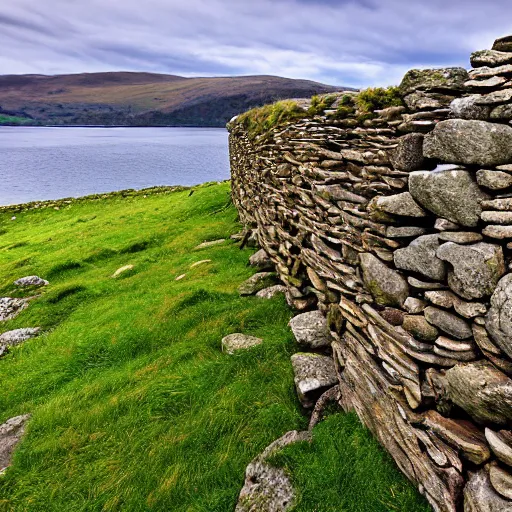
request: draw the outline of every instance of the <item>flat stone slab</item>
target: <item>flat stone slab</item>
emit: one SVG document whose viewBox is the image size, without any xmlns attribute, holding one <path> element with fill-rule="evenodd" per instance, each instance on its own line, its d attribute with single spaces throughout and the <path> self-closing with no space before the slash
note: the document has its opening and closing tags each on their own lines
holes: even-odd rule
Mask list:
<svg viewBox="0 0 512 512">
<path fill-rule="evenodd" d="M 3 473 L 10 464 L 12 454 L 16 446 L 20 441 L 24 433 L 26 424 L 30 417 L 30 413 L 12 418 L 0 426 L 0 474 Z"/>
<path fill-rule="evenodd" d="M 37 287 L 48 286 L 49 282 L 35 275 L 23 277 L 15 281 L 14 284 L 19 287 Z"/>
<path fill-rule="evenodd" d="M 321 394 L 328 389 L 338 383 L 334 362 L 332 357 L 325 356 L 313 353 L 296 353 L 291 358 L 294 374 L 294 380 L 299 398 L 303 406 L 306 408 L 312 407 Z"/>
<path fill-rule="evenodd" d="M 201 260 L 194 263 L 190 266 L 190 269 L 195 268 L 195 267 L 209 263 L 213 260 L 210 259 L 204 259 L 206 260 Z"/>
<path fill-rule="evenodd" d="M 305 432 L 291 431 L 272 443 L 258 456 L 249 464 L 246 470 L 244 485 L 240 493 L 235 512 L 285 512 L 293 508 L 296 498 L 296 494 L 291 481 L 284 469 L 274 467 L 268 463 L 267 459 L 287 446 L 297 442 L 311 441 L 311 433 Z"/>
<path fill-rule="evenodd" d="M 14 318 L 24 309 L 28 306 L 28 299 L 20 298 L 16 298 L 4 297 L 0 299 L 0 321 L 10 320 Z"/>
<path fill-rule="evenodd" d="M 214 246 L 223 244 L 225 241 L 225 239 L 217 239 L 219 240 L 207 241 L 206 241 L 202 243 L 195 247 L 195 249 L 202 249 Z"/>
<path fill-rule="evenodd" d="M 223 338 L 221 342 L 222 351 L 228 354 L 232 354 L 238 350 L 247 349 L 261 344 L 263 341 L 262 339 L 252 336 L 239 333 L 233 333 Z"/>
<path fill-rule="evenodd" d="M 300 314 L 290 320 L 289 325 L 297 341 L 301 345 L 314 349 L 328 347 L 333 340 L 330 334 L 325 316 L 321 311 L 317 310 Z"/>
<path fill-rule="evenodd" d="M 113 273 L 111 277 L 114 278 L 116 278 L 122 274 L 133 269 L 134 267 L 134 265 L 130 264 L 131 265 L 126 265 L 119 268 Z"/>
</svg>

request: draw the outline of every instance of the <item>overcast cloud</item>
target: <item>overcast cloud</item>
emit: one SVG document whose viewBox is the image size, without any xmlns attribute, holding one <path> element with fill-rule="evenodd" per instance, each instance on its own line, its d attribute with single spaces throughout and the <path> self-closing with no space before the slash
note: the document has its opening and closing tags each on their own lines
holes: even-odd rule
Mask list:
<svg viewBox="0 0 512 512">
<path fill-rule="evenodd" d="M 406 70 L 412 67 L 469 66 L 468 57 L 472 51 L 490 47 L 495 38 L 512 32 L 512 0 L 153 0 L 0 0 L 0 74 L 36 73 L 49 74 L 120 70 L 160 72 L 188 76 L 211 76 L 267 74 L 310 79 L 332 84 L 352 86 L 385 85 L 397 83 Z"/>
</svg>

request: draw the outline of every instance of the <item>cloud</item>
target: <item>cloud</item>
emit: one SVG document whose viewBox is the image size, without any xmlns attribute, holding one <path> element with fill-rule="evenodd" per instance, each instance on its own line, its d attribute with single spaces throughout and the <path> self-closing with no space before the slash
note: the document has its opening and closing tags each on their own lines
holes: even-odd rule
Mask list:
<svg viewBox="0 0 512 512">
<path fill-rule="evenodd" d="M 380 0 L 259 0 L 252 2 L 237 0 L 108 0 L 2 0 L 0 7 L 0 68 L 2 73 L 43 73 L 48 74 L 113 70 L 140 70 L 194 76 L 220 76 L 240 74 L 269 74 L 308 79 L 349 86 L 387 85 L 398 82 L 406 70 L 413 67 L 467 66 L 471 51 L 490 47 L 494 38 L 512 32 L 512 5 L 508 0 Z"/>
</svg>

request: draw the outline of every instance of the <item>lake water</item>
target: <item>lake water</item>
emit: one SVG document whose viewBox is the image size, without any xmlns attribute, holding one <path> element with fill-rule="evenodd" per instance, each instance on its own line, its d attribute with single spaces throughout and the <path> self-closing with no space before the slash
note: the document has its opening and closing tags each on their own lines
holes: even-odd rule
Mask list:
<svg viewBox="0 0 512 512">
<path fill-rule="evenodd" d="M 108 128 L 0 127 L 0 205 L 15 204 L 38 200 L 53 199 L 107 192 L 131 188 L 139 189 L 159 185 L 192 185 L 210 181 L 225 180 L 229 178 L 228 137 L 226 129 L 194 128 Z"/>
</svg>

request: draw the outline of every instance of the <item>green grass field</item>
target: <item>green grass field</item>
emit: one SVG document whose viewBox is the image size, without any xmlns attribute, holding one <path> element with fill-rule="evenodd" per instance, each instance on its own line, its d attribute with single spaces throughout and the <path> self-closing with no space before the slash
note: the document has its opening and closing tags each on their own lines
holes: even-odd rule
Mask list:
<svg viewBox="0 0 512 512">
<path fill-rule="evenodd" d="M 11 350 L 0 362 L 0 423 L 13 416 L 32 412 L 26 436 L 16 451 L 12 466 L 0 480 L 0 511 L 184 511 L 224 512 L 233 511 L 248 462 L 268 444 L 289 430 L 306 428 L 295 394 L 289 356 L 297 350 L 287 324 L 292 315 L 283 298 L 268 300 L 237 296 L 237 286 L 255 272 L 247 264 L 251 249 L 240 250 L 228 237 L 239 230 L 227 183 L 198 187 L 190 197 L 188 191 L 80 202 L 56 209 L 34 210 L 0 215 L 0 296 L 22 295 L 11 283 L 20 277 L 37 273 L 51 283 L 16 319 L 0 324 L 0 332 L 22 327 L 43 326 L 45 334 Z M 430 509 L 353 415 L 333 414 L 315 429 L 314 443 L 292 447 L 277 459 L 290 470 L 300 492 L 298 511 L 425 512 Z M 263 345 L 228 357 L 220 351 L 220 338 L 236 331 L 263 337 Z M 195 251 L 200 242 L 226 237 L 225 244 Z M 110 277 L 117 268 L 130 264 L 135 268 L 114 279 Z M 207 259 L 212 261 L 190 269 L 195 262 Z"/>
<path fill-rule="evenodd" d="M 0 126 L 3 125 L 27 125 L 34 124 L 34 122 L 30 119 L 22 117 L 12 116 L 1 114 L 0 115 Z"/>
</svg>

